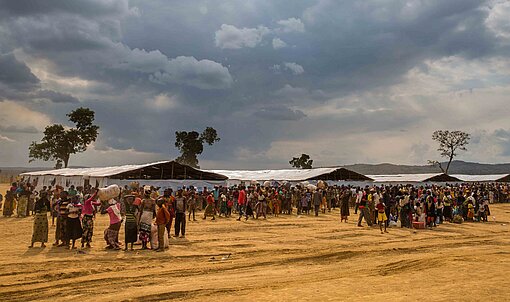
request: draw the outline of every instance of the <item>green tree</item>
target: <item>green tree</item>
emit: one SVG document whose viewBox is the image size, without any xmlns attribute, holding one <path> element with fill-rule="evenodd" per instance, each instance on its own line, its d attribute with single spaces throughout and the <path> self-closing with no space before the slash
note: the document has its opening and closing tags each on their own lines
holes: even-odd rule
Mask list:
<svg viewBox="0 0 510 302">
<path fill-rule="evenodd" d="M 299 157 L 292 157 L 294 158 L 290 161 L 289 162 L 292 166 L 292 167 L 300 169 L 312 169 L 313 160 L 309 158 L 311 157 L 310 156 L 306 154 L 301 154 L 301 156 Z"/>
<path fill-rule="evenodd" d="M 200 134 L 195 131 L 176 131 L 175 134 L 176 137 L 175 146 L 179 150 L 181 154 L 176 160 L 178 162 L 182 164 L 188 165 L 192 167 L 199 168 L 199 162 L 197 156 L 203 153 L 204 142 L 208 144 L 208 145 L 212 145 L 216 142 L 220 141 L 216 130 L 212 127 L 208 127 Z"/>
<path fill-rule="evenodd" d="M 76 127 L 67 129 L 62 124 L 55 124 L 47 126 L 44 131 L 44 136 L 40 143 L 33 141 L 29 147 L 29 163 L 37 159 L 48 161 L 56 161 L 56 168 L 62 167 L 62 163 L 67 168 L 69 163 L 70 155 L 86 151 L 88 145 L 96 140 L 98 133 L 99 127 L 93 124 L 95 116 L 95 112 L 87 108 L 80 107 L 66 115 L 70 121 L 74 123 Z"/>
<path fill-rule="evenodd" d="M 467 150 L 466 146 L 469 144 L 470 134 L 462 131 L 437 130 L 433 134 L 431 138 L 439 143 L 439 148 L 437 149 L 442 157 L 448 158 L 446 170 L 439 161 L 428 161 L 430 165 L 439 167 L 443 173 L 448 174 L 449 169 L 452 161 L 455 156 L 457 156 L 457 150 L 465 151 Z"/>
</svg>

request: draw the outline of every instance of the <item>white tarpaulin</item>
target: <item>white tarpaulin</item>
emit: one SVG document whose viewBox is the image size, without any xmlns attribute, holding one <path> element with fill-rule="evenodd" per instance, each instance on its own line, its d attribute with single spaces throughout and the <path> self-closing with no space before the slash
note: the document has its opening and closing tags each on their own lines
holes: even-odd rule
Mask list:
<svg viewBox="0 0 510 302">
<path fill-rule="evenodd" d="M 461 180 L 461 181 L 472 182 L 494 182 L 504 178 L 508 176 L 510 174 L 503 174 L 483 175 L 472 175 L 460 174 L 456 174 L 454 175 L 450 175 L 452 176 Z"/>
<path fill-rule="evenodd" d="M 146 167 L 165 163 L 169 163 L 171 161 L 162 161 L 158 162 L 139 165 L 127 165 L 106 167 L 88 168 L 68 168 L 52 170 L 41 171 L 33 172 L 28 172 L 20 174 L 20 176 L 39 176 L 43 175 L 66 176 L 73 176 L 94 177 L 107 177 L 115 175 L 134 170 L 140 169 Z"/>
<path fill-rule="evenodd" d="M 440 173 L 438 174 L 406 174 L 384 175 L 365 175 L 372 179 L 376 183 L 387 183 L 391 182 L 398 183 L 414 183 L 425 182 L 430 179 L 444 174 Z"/>
<path fill-rule="evenodd" d="M 315 168 L 313 169 L 292 169 L 270 170 L 207 170 L 205 171 L 227 176 L 229 180 L 234 180 L 249 181 L 253 180 L 260 181 L 272 180 L 283 181 L 283 180 L 290 181 L 301 181 L 315 178 L 321 175 L 332 173 L 340 168 Z"/>
</svg>

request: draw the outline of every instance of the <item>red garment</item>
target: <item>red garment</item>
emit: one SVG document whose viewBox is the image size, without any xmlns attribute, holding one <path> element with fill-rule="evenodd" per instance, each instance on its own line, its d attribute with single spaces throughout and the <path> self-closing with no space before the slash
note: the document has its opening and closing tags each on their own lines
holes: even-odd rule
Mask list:
<svg viewBox="0 0 510 302">
<path fill-rule="evenodd" d="M 245 190 L 240 190 L 239 193 L 238 199 L 238 203 L 239 205 L 243 205 L 245 204 L 246 194 Z"/>
<path fill-rule="evenodd" d="M 210 195 L 208 195 L 206 201 L 208 202 L 206 203 L 210 205 L 215 203 L 214 198 Z"/>
<path fill-rule="evenodd" d="M 164 205 L 157 210 L 156 217 L 156 224 L 159 225 L 166 225 L 170 220 L 170 214 Z"/>
<path fill-rule="evenodd" d="M 384 213 L 384 211 L 385 207 L 383 203 L 379 203 L 376 205 L 376 209 L 377 209 L 379 213 Z"/>
</svg>

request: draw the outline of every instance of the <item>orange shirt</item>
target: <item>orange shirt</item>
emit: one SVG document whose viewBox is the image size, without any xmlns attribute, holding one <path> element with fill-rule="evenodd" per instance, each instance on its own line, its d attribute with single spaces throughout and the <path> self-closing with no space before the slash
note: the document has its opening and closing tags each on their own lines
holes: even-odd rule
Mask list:
<svg viewBox="0 0 510 302">
<path fill-rule="evenodd" d="M 156 215 L 156 224 L 159 225 L 166 225 L 170 220 L 170 214 L 169 212 L 164 205 L 158 209 Z"/>
</svg>

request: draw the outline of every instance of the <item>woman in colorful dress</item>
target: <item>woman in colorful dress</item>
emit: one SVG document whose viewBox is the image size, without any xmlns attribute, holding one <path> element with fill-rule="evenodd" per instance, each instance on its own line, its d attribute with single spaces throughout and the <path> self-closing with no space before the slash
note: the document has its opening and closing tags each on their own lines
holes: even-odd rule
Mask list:
<svg viewBox="0 0 510 302">
<path fill-rule="evenodd" d="M 5 198 L 3 210 L 3 216 L 6 217 L 10 217 L 13 215 L 15 206 L 15 200 L 13 192 L 9 190 L 7 190 L 5 196 Z"/>
<path fill-rule="evenodd" d="M 17 211 L 17 216 L 18 218 L 27 216 L 28 206 L 28 198 L 30 193 L 28 191 L 25 185 L 24 185 L 17 188 L 16 192 L 18 196 Z"/>
<path fill-rule="evenodd" d="M 145 192 L 145 197 L 142 201 L 141 208 L 142 210 L 140 214 L 139 223 L 139 237 L 142 242 L 142 250 L 148 249 L 148 244 L 150 241 L 151 236 L 152 222 L 155 216 L 155 200 L 150 197 L 150 193 Z"/>
<path fill-rule="evenodd" d="M 123 199 L 124 203 L 125 219 L 125 251 L 129 250 L 128 249 L 128 244 L 131 243 L 131 251 L 134 251 L 133 245 L 138 239 L 138 227 L 137 223 L 136 214 L 138 210 L 138 206 L 135 205 L 136 196 L 132 195 L 126 195 Z"/>
<path fill-rule="evenodd" d="M 35 242 L 41 242 L 41 248 L 46 247 L 45 243 L 48 242 L 48 221 L 47 212 L 50 211 L 50 202 L 47 195 L 47 192 L 41 192 L 40 197 L 36 202 L 34 206 L 35 213 L 35 217 L 31 244 L 28 248 L 33 248 Z"/>
<path fill-rule="evenodd" d="M 223 214 L 226 218 L 227 216 L 227 198 L 224 192 L 221 192 L 219 197 L 220 203 L 219 217 L 220 216 Z"/>
<path fill-rule="evenodd" d="M 120 250 L 120 243 L 118 239 L 119 235 L 119 231 L 122 223 L 121 207 L 119 203 L 114 199 L 110 199 L 108 202 L 109 206 L 106 210 L 108 214 L 110 219 L 110 223 L 109 228 L 106 229 L 104 233 L 104 238 L 107 244 L 107 249 Z"/>
<path fill-rule="evenodd" d="M 100 206 L 101 202 L 96 200 L 96 195 L 97 197 L 98 190 L 94 188 L 93 193 L 90 197 L 85 200 L 83 205 L 82 212 L 82 227 L 83 231 L 81 243 L 82 243 L 82 248 L 86 247 L 89 248 L 91 247 L 92 237 L 93 237 L 94 221 L 94 206 Z"/>
</svg>

